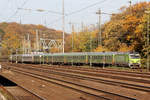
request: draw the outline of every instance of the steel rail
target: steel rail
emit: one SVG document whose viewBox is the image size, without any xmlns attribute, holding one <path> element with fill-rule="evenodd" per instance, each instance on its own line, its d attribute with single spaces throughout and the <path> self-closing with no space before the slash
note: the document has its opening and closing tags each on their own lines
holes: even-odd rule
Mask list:
<svg viewBox="0 0 150 100">
<path fill-rule="evenodd" d="M 94 91 L 101 92 L 111 95 L 120 97 L 126 99 L 133 100 L 137 100 L 135 98 L 131 98 L 126 96 L 119 95 L 114 93 L 107 92 L 102 90 L 100 90 L 86 86 L 85 86 L 71 82 L 66 81 L 58 79 L 48 76 L 41 75 L 37 74 L 34 73 L 33 75 L 33 73 L 22 70 L 20 70 L 12 68 L 11 70 L 16 72 L 24 74 L 30 76 L 41 79 L 42 80 L 48 81 L 49 82 L 53 82 L 50 80 L 53 80 L 63 82 L 69 84 L 75 85 L 81 87 L 82 87 L 93 90 Z M 101 96 L 94 94 L 88 93 L 86 94 L 91 94 L 91 95 L 105 99 L 109 100 L 108 99 L 110 100 L 110 98 Z M 78 90 L 78 91 L 82 91 L 83 92 L 82 90 Z M 58 84 L 56 81 L 55 85 L 57 83 Z"/>
</svg>

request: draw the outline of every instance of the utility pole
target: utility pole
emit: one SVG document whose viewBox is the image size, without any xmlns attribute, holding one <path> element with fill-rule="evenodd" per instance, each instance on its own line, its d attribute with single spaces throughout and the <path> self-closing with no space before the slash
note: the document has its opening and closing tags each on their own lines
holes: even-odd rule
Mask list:
<svg viewBox="0 0 150 100">
<path fill-rule="evenodd" d="M 39 41 L 38 30 L 36 30 L 36 51 L 39 51 Z"/>
<path fill-rule="evenodd" d="M 74 49 L 74 24 L 70 22 L 69 24 L 70 24 L 72 36 L 72 53 Z"/>
<path fill-rule="evenodd" d="M 84 30 L 84 24 L 85 23 L 81 22 L 81 29 L 82 27 L 81 31 L 83 32 Z"/>
<path fill-rule="evenodd" d="M 44 23 L 47 28 L 47 22 L 45 17 Z"/>
<path fill-rule="evenodd" d="M 149 52 L 149 48 L 150 42 L 149 44 L 150 41 L 149 40 L 150 28 L 150 13 L 149 11 L 148 20 L 148 26 L 147 24 L 148 29 L 146 30 L 148 30 L 147 35 L 147 47 L 148 45 L 147 54 L 147 62 L 148 72 L 150 70 L 150 66 L 149 61 L 150 61 Z"/>
<path fill-rule="evenodd" d="M 20 24 L 22 24 L 21 17 L 20 15 Z"/>
<path fill-rule="evenodd" d="M 93 50 L 92 45 L 92 40 L 93 42 L 92 38 L 92 34 L 93 26 L 91 23 L 89 30 L 90 28 L 89 33 L 90 31 L 89 35 L 90 33 L 90 53 L 92 53 L 92 48 Z M 90 66 L 92 66 L 92 56 L 90 54 Z"/>
<path fill-rule="evenodd" d="M 70 24 L 72 36 L 72 52 L 73 54 L 74 46 L 74 24 L 70 22 L 69 24 Z M 73 65 L 73 58 L 72 60 L 72 67 Z"/>
<path fill-rule="evenodd" d="M 64 6 L 65 8 L 64 4 L 64 0 L 63 0 L 62 7 L 62 17 L 63 21 L 62 19 L 63 26 L 62 24 L 63 34 L 63 52 L 64 54 L 64 50 L 65 46 L 64 47 L 65 43 L 65 39 L 64 41 L 65 35 L 65 14 L 64 13 L 65 11 Z"/>
<path fill-rule="evenodd" d="M 99 9 L 98 12 L 95 13 L 99 15 L 99 30 L 98 41 L 98 45 L 102 45 L 102 41 L 101 28 L 101 16 L 102 12 L 101 14 L 101 9 Z"/>
<path fill-rule="evenodd" d="M 129 0 L 130 8 L 132 6 L 132 2 L 133 1 Z"/>
<path fill-rule="evenodd" d="M 27 51 L 29 55 L 30 49 L 30 35 L 28 33 L 28 39 L 27 37 L 28 45 L 28 51 Z"/>
<path fill-rule="evenodd" d="M 146 11 L 144 12 L 148 14 L 147 21 L 147 69 L 149 72 L 150 68 L 150 62 L 149 64 L 150 61 L 149 50 L 150 52 L 149 48 L 150 42 L 149 44 L 150 40 L 150 11 Z"/>
<path fill-rule="evenodd" d="M 127 1 L 129 2 L 129 8 L 131 15 L 132 13 L 132 0 Z"/>
<path fill-rule="evenodd" d="M 23 49 L 22 47 L 23 50 L 23 54 L 25 54 L 25 35 L 23 38 Z"/>
</svg>

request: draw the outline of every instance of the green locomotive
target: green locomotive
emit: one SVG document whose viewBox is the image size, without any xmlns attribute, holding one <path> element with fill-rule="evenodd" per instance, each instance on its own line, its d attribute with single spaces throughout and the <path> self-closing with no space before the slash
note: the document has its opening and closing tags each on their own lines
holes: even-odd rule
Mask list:
<svg viewBox="0 0 150 100">
<path fill-rule="evenodd" d="M 85 64 L 89 65 L 87 64 L 107 65 L 127 66 L 131 68 L 137 67 L 141 67 L 141 62 L 140 55 L 137 53 L 133 53 L 125 52 L 127 53 L 117 52 L 86 52 L 82 53 L 62 53 L 44 54 L 25 54 L 11 55 L 10 57 L 10 61 L 20 63 L 35 63 L 40 64 L 38 63 L 49 64 Z"/>
</svg>

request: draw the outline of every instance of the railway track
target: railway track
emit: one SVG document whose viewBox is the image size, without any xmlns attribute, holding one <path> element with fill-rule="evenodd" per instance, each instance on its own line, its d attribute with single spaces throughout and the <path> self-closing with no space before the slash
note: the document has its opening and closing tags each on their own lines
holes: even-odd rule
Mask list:
<svg viewBox="0 0 150 100">
<path fill-rule="evenodd" d="M 54 75 L 57 75 L 66 77 L 70 78 L 69 77 L 73 78 L 77 78 L 83 80 L 94 81 L 95 82 L 102 83 L 110 85 L 118 86 L 128 88 L 142 91 L 146 92 L 150 92 L 150 87 L 148 86 L 138 85 L 126 83 L 113 81 L 107 80 L 102 79 L 89 76 L 74 74 L 66 73 L 62 72 L 64 73 L 61 72 L 48 70 L 44 70 L 43 68 L 38 69 L 36 68 L 37 69 L 30 68 L 29 69 L 38 71 L 42 71 L 42 72 Z"/>
<path fill-rule="evenodd" d="M 41 69 L 37 69 L 35 70 L 41 71 L 45 73 L 56 75 L 67 77 L 76 78 L 84 80 L 92 81 L 100 83 L 102 83 L 110 85 L 118 86 L 118 85 L 122 87 L 133 89 L 134 89 L 146 92 L 150 92 L 150 87 L 149 86 L 145 86 L 139 85 L 131 84 L 120 82 L 106 80 L 102 79 L 89 76 L 75 74 L 65 73 L 54 71 L 50 71 Z"/>
<path fill-rule="evenodd" d="M 13 87 L 5 87 L 15 98 L 17 100 L 47 100 L 38 95 L 28 90 L 21 86 L 17 86 Z"/>
<path fill-rule="evenodd" d="M 42 65 L 42 67 L 47 68 L 54 67 L 55 68 L 62 69 L 75 70 L 80 71 L 78 70 L 88 72 L 103 73 L 112 74 L 117 75 L 121 75 L 135 77 L 146 78 L 150 78 L 150 73 L 146 72 L 148 73 L 138 72 L 124 71 L 117 70 L 113 69 L 109 69 L 95 68 L 96 67 L 92 68 L 86 68 L 74 66 L 60 66 L 54 65 L 56 66 L 52 65 L 54 66 Z M 35 65 L 29 64 L 29 66 L 37 67 L 41 67 L 41 65 L 39 66 L 40 65 Z M 18 66 L 19 65 L 23 65 L 21 64 L 14 64 L 12 65 Z M 22 64 L 25 65 L 27 64 Z"/>
<path fill-rule="evenodd" d="M 31 67 L 23 67 L 23 68 L 31 70 L 42 71 L 42 72 L 51 74 L 63 76 L 68 77 L 76 78 L 84 80 L 95 81 L 95 82 L 104 83 L 106 84 L 118 86 L 118 85 L 122 87 L 134 89 L 143 91 L 150 92 L 150 86 L 146 86 L 133 84 L 122 82 L 113 81 L 99 78 L 95 77 L 93 77 L 89 75 L 85 74 L 87 75 L 83 75 L 86 73 L 79 73 L 73 72 L 73 74 L 71 70 L 71 73 L 65 73 L 67 72 L 63 70 L 59 71 L 60 70 L 54 71 L 53 69 L 53 71 L 46 68 L 47 69 L 43 68 L 37 68 L 37 66 L 35 70 L 35 67 L 33 67 L 29 66 Z M 68 72 L 70 72 L 69 70 Z"/>
<path fill-rule="evenodd" d="M 63 67 L 62 68 L 58 67 L 60 68 L 54 67 L 43 66 L 31 65 L 25 65 L 26 67 L 24 68 L 29 68 L 33 67 L 37 69 L 38 68 L 49 70 L 58 71 L 60 72 L 71 73 L 85 75 L 96 77 L 99 77 L 113 79 L 120 80 L 125 81 L 123 80 L 127 81 L 136 82 L 146 84 L 150 84 L 150 75 L 143 75 L 142 73 L 139 75 L 135 75 L 135 73 L 131 73 L 133 74 L 130 73 L 129 75 L 126 75 L 120 72 L 119 74 L 116 72 L 106 72 L 106 74 L 104 69 L 104 71 L 102 70 L 95 72 L 96 71 L 91 71 L 87 70 L 89 71 L 84 70 L 68 68 L 67 66 L 67 68 Z M 16 64 L 13 66 L 24 67 L 24 65 L 20 65 L 22 64 L 16 65 Z M 116 75 L 114 74 L 117 73 Z M 146 78 L 143 78 L 144 77 Z"/>
<path fill-rule="evenodd" d="M 32 73 L 28 70 L 26 70 L 18 68 L 11 68 L 12 71 L 23 74 L 37 78 L 50 82 L 54 84 L 56 84 L 69 88 L 73 89 L 80 92 L 84 92 L 84 93 L 92 95 L 102 99 L 110 100 L 114 100 L 114 98 L 116 99 L 117 97 L 117 100 L 135 100 L 135 98 L 127 97 L 129 96 L 124 96 L 117 94 L 108 92 L 98 89 L 88 86 L 82 84 L 76 83 L 69 81 L 63 80 L 56 77 L 51 77 L 47 75 L 43 75 L 38 73 L 32 72 Z"/>
<path fill-rule="evenodd" d="M 124 71 L 117 70 L 113 69 L 106 69 L 108 68 L 105 69 L 93 67 L 89 68 L 80 67 L 78 66 L 79 67 L 75 66 L 54 66 L 55 68 L 59 68 L 63 69 L 61 68 L 76 70 L 86 71 L 95 72 L 105 73 L 109 73 L 117 75 L 123 75 L 136 77 L 149 78 L 150 77 L 150 73 L 146 72 L 148 73 L 138 72 Z M 44 65 L 46 67 L 50 67 L 52 66 L 48 66 Z M 36 66 L 38 65 L 33 65 Z"/>
<path fill-rule="evenodd" d="M 49 67 L 48 69 L 46 68 L 45 70 L 45 67 L 39 68 L 41 67 L 36 67 L 36 68 L 32 66 L 28 67 L 26 66 L 22 67 L 24 66 L 21 66 L 17 65 L 21 68 L 23 67 L 25 69 L 27 69 L 31 71 L 32 70 L 34 71 L 35 69 L 35 71 L 47 73 L 48 74 L 44 77 L 52 75 L 56 75 L 65 77 L 72 78 L 72 79 L 75 78 L 82 80 L 86 80 L 100 83 L 107 84 L 111 85 L 118 86 L 126 88 L 128 88 L 140 91 L 146 92 L 150 92 L 150 87 L 146 86 L 131 84 L 120 82 L 113 81 L 107 80 L 99 79 L 92 77 L 86 76 L 88 75 L 84 76 L 86 75 L 73 74 L 69 74 L 65 72 L 66 73 L 62 72 L 64 73 L 61 72 L 49 70 Z M 18 70 L 18 68 L 14 69 L 17 70 Z M 42 73 L 41 75 L 43 75 Z"/>
<path fill-rule="evenodd" d="M 78 90 L 77 91 L 85 93 L 90 95 L 95 96 L 101 99 L 108 100 L 113 100 L 115 98 L 121 100 L 136 100 L 135 98 L 131 98 L 129 97 L 123 96 L 116 94 L 104 91 L 90 87 L 78 84 L 72 82 L 64 81 L 66 80 L 61 80 L 56 78 L 43 76 L 44 75 L 35 74 L 28 72 L 23 71 L 22 74 L 28 75 L 33 77 L 38 78 L 42 80 L 43 80 L 53 83 L 53 84 L 57 84 L 65 87 L 70 88 L 74 90 Z M 12 70 L 19 73 L 21 73 L 19 72 L 23 70 L 20 70 L 17 69 L 13 70 L 15 69 Z"/>
<path fill-rule="evenodd" d="M 147 72 L 142 72 L 128 71 L 123 71 L 114 69 L 110 69 L 104 68 L 106 69 L 98 68 L 93 67 L 95 68 L 90 68 L 76 67 L 74 67 L 70 66 L 66 68 L 71 69 L 72 69 L 76 70 L 74 69 L 78 70 L 76 69 L 85 71 L 98 72 L 105 73 L 109 73 L 117 75 L 123 75 L 136 77 L 149 78 L 150 77 L 150 73 L 149 72 L 145 73 Z M 62 67 L 64 66 L 55 66 L 58 68 Z"/>
<path fill-rule="evenodd" d="M 3 92 L 8 100 L 45 100 L 45 99 L 41 97 L 34 93 L 33 93 L 30 91 L 26 89 L 21 86 L 4 86 L 2 85 L 0 86 L 1 88 L 4 92 Z"/>
</svg>

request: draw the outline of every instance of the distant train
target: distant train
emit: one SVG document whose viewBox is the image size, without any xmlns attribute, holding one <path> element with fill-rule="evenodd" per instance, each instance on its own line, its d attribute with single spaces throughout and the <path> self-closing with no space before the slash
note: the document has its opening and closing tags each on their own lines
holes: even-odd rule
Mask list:
<svg viewBox="0 0 150 100">
<path fill-rule="evenodd" d="M 9 60 L 13 62 L 20 63 L 24 63 L 45 64 L 80 64 L 95 65 L 93 64 L 100 65 L 112 65 L 123 66 L 127 66 L 131 68 L 137 67 L 141 67 L 141 62 L 140 55 L 137 53 L 133 53 L 125 52 L 127 53 L 115 52 L 86 52 L 84 53 L 61 53 L 39 54 L 21 54 L 11 55 Z"/>
</svg>

